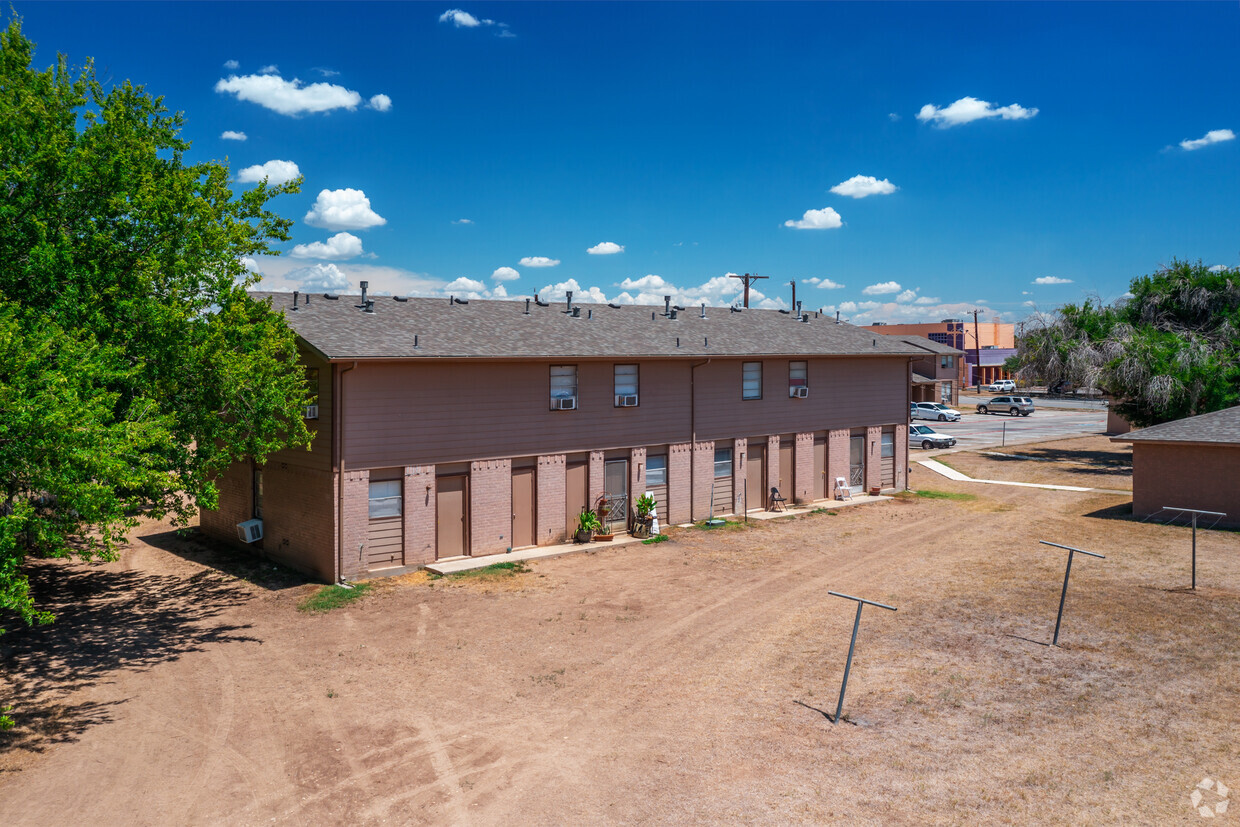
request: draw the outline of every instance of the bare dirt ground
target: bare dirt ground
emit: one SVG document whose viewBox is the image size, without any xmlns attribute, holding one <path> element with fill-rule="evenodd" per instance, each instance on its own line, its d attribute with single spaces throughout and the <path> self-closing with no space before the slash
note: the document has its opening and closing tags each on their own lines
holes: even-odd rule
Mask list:
<svg viewBox="0 0 1240 827">
<path fill-rule="evenodd" d="M 1120 496 L 951 483 L 915 466 L 913 485 L 977 495 L 965 502 L 914 497 L 732 530 L 680 530 L 671 542 L 547 560 L 509 581 L 451 585 L 419 575 L 384 584 L 352 606 L 316 616 L 294 609 L 312 587 L 256 565 L 235 579 L 236 560 L 150 528 L 120 562 L 96 567 L 36 566 L 39 593 L 61 614 L 55 626 L 5 635 L 0 699 L 15 706 L 18 728 L 0 737 L 0 812 L 5 825 L 93 824 L 976 823 L 1196 823 L 1189 793 L 1206 776 L 1240 788 L 1240 646 L 1240 533 L 1206 532 L 1199 537 L 1199 591 L 1188 594 L 1188 530 L 1131 521 Z M 826 595 L 828 588 L 888 602 L 900 611 L 865 610 L 842 724 L 831 723 L 855 606 Z M 1108 555 L 1075 563 L 1060 648 L 1049 648 L 1065 558 L 1037 539 L 1065 542 Z"/>
<path fill-rule="evenodd" d="M 1106 436 L 1092 436 L 1001 448 L 996 447 L 980 452 L 956 452 L 936 458 L 975 479 L 982 479 L 1068 485 L 1128 491 L 1132 491 L 1132 448 L 1128 443 L 1114 443 Z"/>
</svg>

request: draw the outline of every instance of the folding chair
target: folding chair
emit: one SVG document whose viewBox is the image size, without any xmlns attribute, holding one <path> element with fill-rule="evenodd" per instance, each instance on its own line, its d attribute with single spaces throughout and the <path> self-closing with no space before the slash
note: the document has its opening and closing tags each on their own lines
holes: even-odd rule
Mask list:
<svg viewBox="0 0 1240 827">
<path fill-rule="evenodd" d="M 852 496 L 851 489 L 848 484 L 846 478 L 838 476 L 835 480 L 835 496 L 837 500 L 851 500 Z"/>
<path fill-rule="evenodd" d="M 786 500 L 779 492 L 778 488 L 772 486 L 770 494 L 770 501 L 768 510 L 773 512 L 786 510 L 785 506 Z"/>
</svg>

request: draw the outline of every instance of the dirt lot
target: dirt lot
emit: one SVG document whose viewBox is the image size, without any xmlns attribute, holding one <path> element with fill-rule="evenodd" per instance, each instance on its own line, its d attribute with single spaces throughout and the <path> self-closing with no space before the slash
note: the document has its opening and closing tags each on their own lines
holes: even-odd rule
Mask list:
<svg viewBox="0 0 1240 827">
<path fill-rule="evenodd" d="M 991 448 L 984 452 L 959 452 L 937 456 L 939 460 L 975 479 L 982 479 L 1057 484 L 1128 491 L 1132 491 L 1132 449 L 1128 443 L 1112 443 L 1108 437 L 1096 436 L 1001 448 Z"/>
<path fill-rule="evenodd" d="M 352 606 L 315 616 L 294 609 L 312 587 L 257 565 L 235 579 L 236 560 L 152 529 L 120 562 L 90 569 L 50 566 L 38 569 L 39 592 L 61 612 L 56 626 L 5 636 L 0 694 L 17 707 L 18 728 L 0 738 L 0 811 L 6 824 L 601 823 L 1197 823 L 1188 796 L 1205 776 L 1240 789 L 1240 646 L 1240 534 L 1209 531 L 1199 538 L 1199 591 L 1188 594 L 1188 531 L 1126 520 L 1123 497 L 947 482 L 916 466 L 913 486 L 977 495 L 972 501 L 913 497 L 733 530 L 681 530 L 672 542 L 548 560 L 509 580 L 451 584 L 419 576 L 384 584 Z M 899 612 L 865 611 L 842 724 L 831 724 L 854 606 L 826 595 L 829 588 L 898 605 Z M 1060 648 L 1048 648 L 1065 560 L 1040 539 L 1064 541 L 1108 555 L 1075 563 Z"/>
</svg>

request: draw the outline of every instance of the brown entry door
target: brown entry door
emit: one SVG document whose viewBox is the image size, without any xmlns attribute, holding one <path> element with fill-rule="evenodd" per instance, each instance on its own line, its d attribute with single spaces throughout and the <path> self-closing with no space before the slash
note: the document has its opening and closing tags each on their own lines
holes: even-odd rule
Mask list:
<svg viewBox="0 0 1240 827">
<path fill-rule="evenodd" d="M 588 465 L 585 461 L 568 463 L 566 470 L 566 526 L 567 534 L 570 538 L 577 531 L 579 523 L 579 516 L 587 506 L 588 494 Z"/>
<path fill-rule="evenodd" d="M 795 467 L 794 438 L 783 437 L 780 444 L 779 469 L 779 481 L 778 485 L 780 493 L 790 504 L 795 500 Z"/>
<path fill-rule="evenodd" d="M 449 475 L 437 477 L 437 498 L 436 507 L 437 529 L 437 559 L 469 555 L 468 514 L 469 485 L 467 475 Z"/>
<path fill-rule="evenodd" d="M 750 441 L 747 448 L 746 461 L 746 486 L 744 507 L 748 510 L 762 510 L 766 508 L 767 492 L 765 486 L 766 477 L 765 470 L 765 443 Z"/>
<path fill-rule="evenodd" d="M 535 493 L 535 470 L 531 468 L 513 469 L 512 482 L 512 544 L 514 548 L 535 545 L 535 519 L 534 515 Z"/>
<path fill-rule="evenodd" d="M 813 448 L 814 454 L 814 487 L 813 496 L 815 500 L 826 499 L 828 489 L 826 477 L 827 461 L 827 444 L 826 437 L 815 437 Z"/>
</svg>

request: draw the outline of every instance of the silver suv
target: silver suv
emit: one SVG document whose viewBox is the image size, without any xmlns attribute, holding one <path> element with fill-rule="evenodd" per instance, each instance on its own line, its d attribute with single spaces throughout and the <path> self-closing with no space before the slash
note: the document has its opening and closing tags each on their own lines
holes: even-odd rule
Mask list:
<svg viewBox="0 0 1240 827">
<path fill-rule="evenodd" d="M 999 414 L 1006 413 L 1012 416 L 1027 416 L 1034 411 L 1033 400 L 1027 397 L 1011 396 L 1000 396 L 992 399 L 988 402 L 976 405 L 978 414 L 995 413 Z"/>
</svg>

